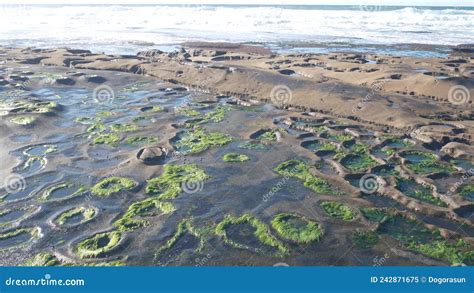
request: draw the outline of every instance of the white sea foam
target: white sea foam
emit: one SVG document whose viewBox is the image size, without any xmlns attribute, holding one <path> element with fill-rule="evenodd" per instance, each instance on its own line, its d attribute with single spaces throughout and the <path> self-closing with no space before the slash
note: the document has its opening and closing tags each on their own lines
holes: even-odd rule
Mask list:
<svg viewBox="0 0 474 293">
<path fill-rule="evenodd" d="M 293 41 L 366 43 L 373 44 L 420 43 L 422 44 L 457 45 L 463 43 L 474 43 L 474 13 L 473 9 L 445 9 L 439 10 L 415 8 L 406 8 L 395 10 L 374 9 L 376 11 L 353 8 L 330 9 L 270 7 L 188 6 L 108 6 L 8 6 L 0 7 L 0 41 L 2 45 L 51 47 L 58 46 L 83 47 L 110 53 L 133 53 L 144 47 L 175 44 L 188 40 L 283 42 Z"/>
</svg>

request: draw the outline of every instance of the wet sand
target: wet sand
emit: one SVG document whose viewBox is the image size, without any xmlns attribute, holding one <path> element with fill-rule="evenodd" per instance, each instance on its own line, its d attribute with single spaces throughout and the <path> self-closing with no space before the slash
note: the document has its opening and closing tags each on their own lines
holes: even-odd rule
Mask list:
<svg viewBox="0 0 474 293">
<path fill-rule="evenodd" d="M 79 50 L 57 49 L 0 49 L 1 93 L 0 108 L 1 174 L 5 181 L 0 192 L 0 265 L 32 264 L 30 258 L 37 255 L 36 264 L 47 264 L 37 253 L 46 253 L 54 265 L 273 265 L 277 263 L 292 265 L 378 265 L 382 257 L 385 265 L 428 265 L 473 264 L 472 249 L 474 233 L 472 182 L 472 102 L 464 97 L 472 95 L 474 66 L 469 56 L 452 56 L 446 59 L 422 59 L 358 54 L 300 55 L 275 56 L 268 51 L 238 46 L 189 43 L 179 52 L 146 51 L 134 56 L 111 56 Z M 278 232 L 272 221 L 280 213 L 289 213 L 315 222 L 322 233 L 321 238 L 306 243 L 295 241 Z M 245 155 L 245 160 L 234 162 L 222 160 L 229 153 Z M 451 255 L 434 253 L 436 244 L 454 250 Z M 230 215 L 243 222 L 216 227 Z M 97 184 L 106 189 L 119 189 L 104 196 L 96 191 Z M 108 178 L 130 180 L 122 183 L 102 181 Z M 343 213 L 331 203 L 342 203 Z M 292 167 L 279 169 L 286 162 Z"/>
</svg>

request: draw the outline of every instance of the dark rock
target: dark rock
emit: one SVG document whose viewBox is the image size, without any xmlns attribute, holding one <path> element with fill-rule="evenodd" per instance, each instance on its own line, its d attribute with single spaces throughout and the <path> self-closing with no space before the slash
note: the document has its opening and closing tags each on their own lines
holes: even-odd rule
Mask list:
<svg viewBox="0 0 474 293">
<path fill-rule="evenodd" d="M 56 78 L 55 83 L 62 85 L 74 85 L 76 82 L 72 79 L 68 77 L 64 77 L 62 78 L 57 79 Z"/>
<path fill-rule="evenodd" d="M 87 76 L 86 78 L 87 82 L 97 83 L 98 84 L 103 83 L 107 80 L 103 77 L 99 76 Z"/>
<path fill-rule="evenodd" d="M 143 162 L 144 164 L 149 165 L 155 165 L 164 163 L 166 156 L 167 152 L 165 148 L 161 147 L 151 147 L 147 148 L 141 148 L 137 154 L 137 159 Z"/>
</svg>

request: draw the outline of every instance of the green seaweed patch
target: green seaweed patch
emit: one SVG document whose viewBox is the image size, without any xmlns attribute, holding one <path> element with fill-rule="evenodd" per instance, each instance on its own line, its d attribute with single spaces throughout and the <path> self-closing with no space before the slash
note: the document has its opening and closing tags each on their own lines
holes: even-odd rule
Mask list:
<svg viewBox="0 0 474 293">
<path fill-rule="evenodd" d="M 254 236 L 262 243 L 278 250 L 278 255 L 284 255 L 289 253 L 289 249 L 281 242 L 271 234 L 269 227 L 259 220 L 253 216 L 248 214 L 245 214 L 240 217 L 237 217 L 229 215 L 222 221 L 216 226 L 215 231 L 216 235 L 222 237 L 226 243 L 238 248 L 248 249 L 252 250 L 252 248 L 240 243 L 234 241 L 229 238 L 227 231 L 230 226 L 244 224 L 248 224 L 255 229 Z"/>
<path fill-rule="evenodd" d="M 95 235 L 89 238 L 82 241 L 77 245 L 76 250 L 77 253 L 80 258 L 95 258 L 104 256 L 111 251 L 117 247 L 120 243 L 122 236 L 120 232 L 116 231 L 110 231 L 112 232 L 100 233 Z"/>
<path fill-rule="evenodd" d="M 55 102 L 51 101 L 52 102 L 40 101 L 37 100 L 33 101 L 15 101 L 9 104 L 10 106 L 14 108 L 14 109 L 9 112 L 20 113 L 29 113 L 44 114 L 51 113 L 58 109 L 59 105 Z"/>
<path fill-rule="evenodd" d="M 348 169 L 353 172 L 357 172 L 366 170 L 377 165 L 377 162 L 370 157 L 369 155 L 365 154 L 348 154 L 341 159 L 341 164 Z"/>
<path fill-rule="evenodd" d="M 40 200 L 45 201 L 58 201 L 73 198 L 82 194 L 86 191 L 86 188 L 82 186 L 77 187 L 77 190 L 74 183 L 66 182 L 65 182 L 63 183 L 57 184 L 52 186 L 45 190 L 41 197 L 40 196 Z M 68 195 L 59 197 L 60 198 L 54 198 L 54 195 L 57 193 L 67 192 L 71 190 L 75 188 L 75 191 L 71 191 Z"/>
<path fill-rule="evenodd" d="M 423 254 L 432 258 L 439 259 L 447 261 L 453 265 L 474 265 L 474 251 L 471 246 L 461 239 L 460 239 L 455 243 L 451 243 L 446 240 L 438 241 L 434 241 L 429 243 L 419 244 L 413 243 L 407 246 L 408 248 Z"/>
<path fill-rule="evenodd" d="M 396 181 L 396 188 L 404 194 L 412 198 L 425 202 L 442 207 L 447 207 L 447 204 L 439 198 L 433 196 L 432 188 L 429 186 L 420 184 L 415 181 L 411 179 L 397 178 Z"/>
<path fill-rule="evenodd" d="M 387 156 L 389 156 L 389 157 L 395 154 L 397 152 L 394 149 L 385 147 L 381 149 L 381 152 Z"/>
<path fill-rule="evenodd" d="M 347 134 L 342 134 L 338 135 L 332 135 L 328 138 L 338 142 L 344 142 L 352 140 L 354 138 L 351 135 Z"/>
<path fill-rule="evenodd" d="M 290 160 L 282 163 L 274 169 L 277 173 L 283 176 L 288 177 L 294 177 L 302 180 L 305 186 L 318 193 L 327 194 L 339 195 L 339 193 L 332 190 L 331 185 L 325 180 L 321 178 L 315 176 L 310 173 L 310 166 L 305 163 L 301 161 L 295 160 Z"/>
<path fill-rule="evenodd" d="M 407 160 L 407 167 L 417 174 L 423 174 L 443 172 L 452 172 L 456 170 L 450 165 L 443 164 L 439 162 L 434 154 L 429 153 L 421 151 L 405 151 L 400 155 Z"/>
<path fill-rule="evenodd" d="M 31 258 L 25 261 L 22 265 L 25 266 L 39 267 L 50 266 L 56 266 L 61 265 L 61 262 L 52 254 L 44 252 L 40 252 Z"/>
<path fill-rule="evenodd" d="M 360 210 L 363 216 L 368 220 L 372 222 L 383 223 L 387 221 L 392 219 L 393 217 L 391 214 L 384 209 L 371 207 L 366 207 L 368 208 L 361 208 Z"/>
<path fill-rule="evenodd" d="M 113 224 L 116 227 L 121 231 L 132 231 L 139 228 L 149 226 L 150 222 L 146 219 L 161 214 L 168 214 L 174 211 L 173 204 L 163 201 L 157 196 L 146 199 L 132 204 L 124 215 Z"/>
<path fill-rule="evenodd" d="M 190 107 L 178 107 L 177 109 L 176 107 L 176 112 L 185 116 L 191 117 L 195 117 L 200 116 L 200 112 Z"/>
<path fill-rule="evenodd" d="M 96 216 L 97 212 L 98 211 L 94 208 L 81 207 L 77 207 L 68 210 L 62 213 L 54 219 L 54 223 L 60 226 L 68 225 L 68 222 L 72 219 L 78 217 L 82 219 L 78 222 L 73 224 L 76 226 L 77 225 L 83 224 L 91 220 Z"/>
<path fill-rule="evenodd" d="M 105 125 L 100 119 L 96 119 L 91 123 L 87 123 L 86 125 L 90 124 L 90 125 L 86 130 L 86 132 L 91 133 L 103 133 L 107 129 Z"/>
<path fill-rule="evenodd" d="M 128 137 L 125 141 L 125 143 L 133 145 L 141 145 L 154 144 L 158 142 L 159 140 L 159 139 L 155 137 L 145 136 L 131 136 L 133 137 Z"/>
<path fill-rule="evenodd" d="M 188 154 L 197 154 L 202 152 L 213 146 L 222 146 L 231 142 L 232 138 L 227 135 L 219 133 L 209 133 L 205 132 L 202 128 L 197 128 L 197 129 L 186 131 L 182 137 L 176 142 L 175 146 L 179 149 L 181 149 L 183 153 Z"/>
<path fill-rule="evenodd" d="M 407 148 L 412 146 L 413 144 L 406 140 L 396 137 L 389 137 L 384 141 L 384 145 L 385 145 L 391 148 Z"/>
<path fill-rule="evenodd" d="M 355 153 L 362 154 L 368 154 L 370 149 L 370 147 L 368 145 L 360 143 L 354 143 L 350 148 L 351 151 Z"/>
<path fill-rule="evenodd" d="M 8 226 L 16 222 L 19 222 L 27 217 L 32 212 L 32 208 L 22 208 L 18 209 L 10 209 L 0 210 L 0 227 Z M 2 202 L 2 198 L 0 196 L 0 203 Z M 16 217 L 14 216 L 17 215 Z"/>
<path fill-rule="evenodd" d="M 181 238 L 188 233 L 193 236 L 199 239 L 199 246 L 196 250 L 196 252 L 201 251 L 204 246 L 204 240 L 201 234 L 198 230 L 194 228 L 189 219 L 184 219 L 179 223 L 176 231 L 172 237 L 162 246 L 159 248 L 155 254 L 155 259 L 161 256 L 163 252 L 172 248 L 178 241 Z"/>
<path fill-rule="evenodd" d="M 98 113 L 97 112 L 97 116 L 102 117 L 111 117 L 116 115 L 116 113 L 109 111 L 102 111 Z"/>
<path fill-rule="evenodd" d="M 176 165 L 169 164 L 164 166 L 164 171 L 162 175 L 158 177 L 147 180 L 147 185 L 145 189 L 148 194 L 152 194 L 159 195 L 159 198 L 163 200 L 172 199 L 176 198 L 183 190 L 182 189 L 183 184 L 200 183 L 209 178 L 205 172 L 194 164 Z"/>
<path fill-rule="evenodd" d="M 239 145 L 239 148 L 243 149 L 254 150 L 267 150 L 268 148 L 268 146 L 264 144 L 260 143 L 257 141 L 247 141 L 249 142 L 245 142 Z"/>
<path fill-rule="evenodd" d="M 94 195 L 102 197 L 107 197 L 115 193 L 122 192 L 120 191 L 130 190 L 136 187 L 137 183 L 133 180 L 125 177 L 109 177 L 102 180 L 92 187 L 91 191 Z"/>
<path fill-rule="evenodd" d="M 12 249 L 16 249 L 25 247 L 29 243 L 35 239 L 39 238 L 41 234 L 39 228 L 35 227 L 36 228 L 19 228 L 12 230 L 4 232 L 0 232 L 0 252 L 8 251 Z"/>
<path fill-rule="evenodd" d="M 321 206 L 328 215 L 334 218 L 345 221 L 352 221 L 356 219 L 357 217 L 357 212 L 348 206 L 344 205 L 343 203 L 330 201 L 325 201 L 320 203 Z"/>
<path fill-rule="evenodd" d="M 203 121 L 200 123 L 212 122 L 217 123 L 223 121 L 225 117 L 226 112 L 228 112 L 231 108 L 227 106 L 217 106 L 213 111 L 206 113 L 203 117 Z"/>
<path fill-rule="evenodd" d="M 357 230 L 353 235 L 353 239 L 354 243 L 358 248 L 363 249 L 368 249 L 374 247 L 378 242 L 380 238 L 378 234 L 376 232 L 372 231 L 367 231 Z"/>
<path fill-rule="evenodd" d="M 30 116 L 18 116 L 20 117 L 15 117 L 11 119 L 10 120 L 11 123 L 24 126 L 29 126 L 33 125 L 36 121 L 36 117 Z"/>
<path fill-rule="evenodd" d="M 223 161 L 228 162 L 244 162 L 250 160 L 250 159 L 247 155 L 243 154 L 235 153 L 226 153 L 222 158 Z"/>
<path fill-rule="evenodd" d="M 298 243 L 305 244 L 310 243 L 314 241 L 318 241 L 323 235 L 323 230 L 317 222 L 309 220 L 304 217 L 291 214 L 283 213 L 275 216 L 271 222 L 272 227 L 277 231 L 280 236 L 284 238 L 292 241 Z"/>
<path fill-rule="evenodd" d="M 466 184 L 461 187 L 459 191 L 459 195 L 466 199 L 471 200 L 469 201 L 474 201 L 474 184 Z"/>
<path fill-rule="evenodd" d="M 118 133 L 127 132 L 131 132 L 136 131 L 140 128 L 138 126 L 134 124 L 124 123 L 115 123 L 110 126 L 110 130 L 114 132 L 120 132 Z"/>
<path fill-rule="evenodd" d="M 150 107 L 145 107 L 141 109 L 142 112 L 149 113 L 156 113 L 161 112 L 165 109 L 163 107 L 159 106 L 154 106 Z"/>
<path fill-rule="evenodd" d="M 257 141 L 263 144 L 270 144 L 276 142 L 278 139 L 278 130 L 270 129 L 266 131 L 265 131 L 254 139 Z"/>
<path fill-rule="evenodd" d="M 115 133 L 109 133 L 107 134 L 102 134 L 93 139 L 93 144 L 102 144 L 113 145 L 119 142 L 120 140 L 121 139 L 119 135 Z"/>
<path fill-rule="evenodd" d="M 378 226 L 377 231 L 380 234 L 387 235 L 401 242 L 404 246 L 408 246 L 438 240 L 442 240 L 439 230 L 432 230 L 428 229 L 424 223 L 412 217 L 406 217 L 402 215 L 394 215 L 383 222 Z"/>
</svg>

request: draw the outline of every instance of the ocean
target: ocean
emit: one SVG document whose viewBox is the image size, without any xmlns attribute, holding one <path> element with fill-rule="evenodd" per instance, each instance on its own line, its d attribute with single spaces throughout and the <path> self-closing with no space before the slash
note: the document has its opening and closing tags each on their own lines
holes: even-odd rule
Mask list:
<svg viewBox="0 0 474 293">
<path fill-rule="evenodd" d="M 98 52 L 118 54 L 135 54 L 139 51 L 151 48 L 158 48 L 167 51 L 175 49 L 183 41 L 221 41 L 263 44 L 277 51 L 286 52 L 302 52 L 359 51 L 406 55 L 435 56 L 446 54 L 449 46 L 474 42 L 474 7 L 409 7 L 387 6 L 281 6 L 260 5 L 256 6 L 238 5 L 0 5 L 0 44 L 5 46 L 59 47 L 83 48 Z"/>
</svg>

